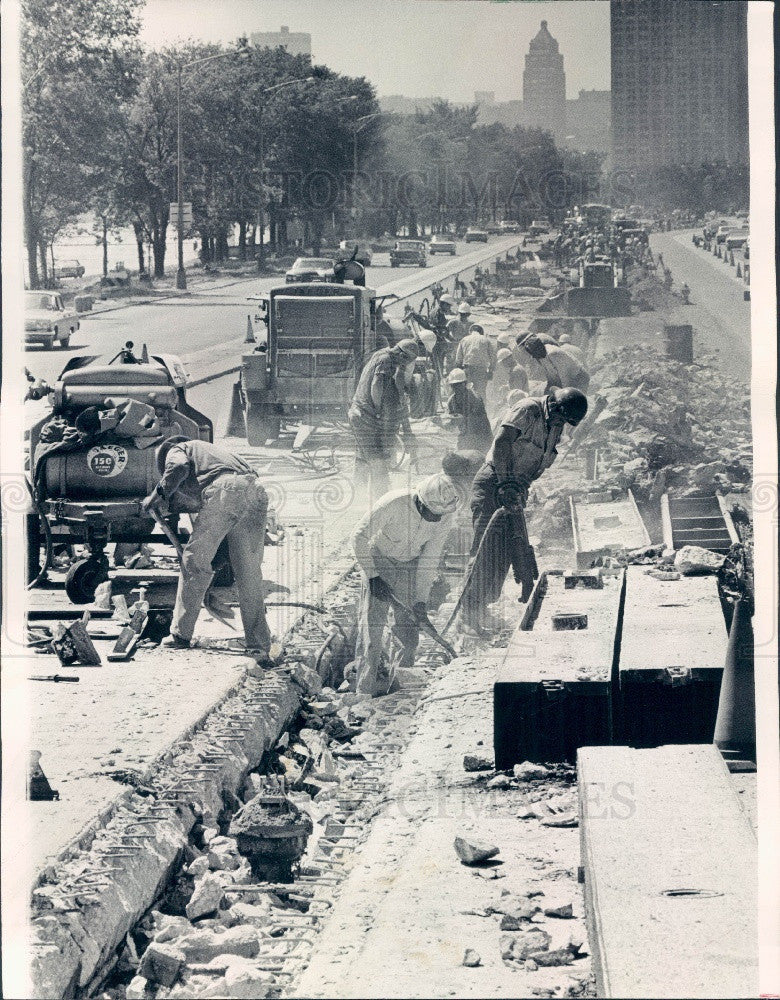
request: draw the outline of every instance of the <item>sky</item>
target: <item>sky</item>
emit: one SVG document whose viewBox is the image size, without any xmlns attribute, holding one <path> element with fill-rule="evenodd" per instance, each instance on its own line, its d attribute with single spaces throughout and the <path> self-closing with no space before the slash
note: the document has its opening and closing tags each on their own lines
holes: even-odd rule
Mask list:
<svg viewBox="0 0 780 1000">
<path fill-rule="evenodd" d="M 563 52 L 568 97 L 575 98 L 580 89 L 610 89 L 609 0 L 147 0 L 143 15 L 142 40 L 154 48 L 189 39 L 227 43 L 256 31 L 277 31 L 285 24 L 291 31 L 311 33 L 313 60 L 348 75 L 368 77 L 380 97 L 398 93 L 410 97 L 442 96 L 457 103 L 472 101 L 476 90 L 495 91 L 497 101 L 521 99 L 524 58 L 530 42 L 544 18 Z"/>
</svg>

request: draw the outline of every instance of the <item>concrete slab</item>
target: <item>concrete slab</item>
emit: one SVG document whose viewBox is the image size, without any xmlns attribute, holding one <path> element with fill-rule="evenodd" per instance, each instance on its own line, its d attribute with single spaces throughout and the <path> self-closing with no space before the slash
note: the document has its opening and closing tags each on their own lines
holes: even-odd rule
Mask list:
<svg viewBox="0 0 780 1000">
<path fill-rule="evenodd" d="M 534 622 L 528 630 L 522 624 L 512 635 L 498 670 L 493 688 L 494 744 L 496 766 L 504 771 L 525 760 L 573 760 L 578 746 L 611 743 L 612 735 L 611 686 L 623 577 L 605 577 L 602 589 L 566 589 L 564 574 L 545 575 L 543 591 Z M 561 613 L 587 615 L 587 629 L 554 631 L 553 619 Z"/>
<path fill-rule="evenodd" d="M 650 537 L 637 508 L 633 495 L 629 489 L 626 496 L 602 503 L 586 503 L 570 498 L 571 519 L 575 553 L 578 567 L 584 569 L 590 567 L 596 557 L 617 554 L 650 545 Z"/>
<path fill-rule="evenodd" d="M 757 847 L 755 834 L 735 795 L 726 767 L 717 749 L 709 744 L 641 750 L 618 747 L 581 749 L 578 759 L 580 814 L 587 920 L 599 996 L 627 998 L 736 998 L 758 996 L 757 877 Z"/>
<path fill-rule="evenodd" d="M 665 743 L 708 742 L 712 740 L 721 678 L 727 644 L 727 634 L 714 576 L 683 577 L 675 581 L 662 581 L 648 575 L 644 566 L 628 566 L 619 668 L 622 727 L 622 741 L 634 746 L 655 746 Z"/>
</svg>

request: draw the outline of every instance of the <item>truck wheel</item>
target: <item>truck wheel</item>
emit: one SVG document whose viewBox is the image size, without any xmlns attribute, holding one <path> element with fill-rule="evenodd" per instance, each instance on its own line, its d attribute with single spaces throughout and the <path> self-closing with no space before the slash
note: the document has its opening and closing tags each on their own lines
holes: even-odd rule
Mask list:
<svg viewBox="0 0 780 1000">
<path fill-rule="evenodd" d="M 26 582 L 27 586 L 38 576 L 41 566 L 41 534 L 39 516 L 37 511 L 33 510 L 25 515 Z"/>
<path fill-rule="evenodd" d="M 253 447 L 262 447 L 269 438 L 275 440 L 279 437 L 281 420 L 278 416 L 269 413 L 266 404 L 254 402 L 250 399 L 246 403 L 245 420 L 248 444 Z"/>
<path fill-rule="evenodd" d="M 105 561 L 91 558 L 87 558 L 78 561 L 71 566 L 65 578 L 65 590 L 68 597 L 74 604 L 84 604 L 92 602 L 98 585 L 108 579 L 108 567 Z"/>
</svg>

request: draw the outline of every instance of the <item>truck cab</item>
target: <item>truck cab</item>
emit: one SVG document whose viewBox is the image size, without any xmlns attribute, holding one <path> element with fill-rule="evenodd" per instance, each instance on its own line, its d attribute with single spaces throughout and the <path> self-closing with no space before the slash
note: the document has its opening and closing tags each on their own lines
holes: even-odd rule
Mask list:
<svg viewBox="0 0 780 1000">
<path fill-rule="evenodd" d="M 278 439 L 283 418 L 312 424 L 330 419 L 344 420 L 365 361 L 379 347 L 376 325 L 376 291 L 360 285 L 314 282 L 274 287 L 260 300 L 265 330 L 253 351 L 242 356 L 240 391 L 248 443 L 254 446 L 262 445 L 269 439 Z"/>
</svg>

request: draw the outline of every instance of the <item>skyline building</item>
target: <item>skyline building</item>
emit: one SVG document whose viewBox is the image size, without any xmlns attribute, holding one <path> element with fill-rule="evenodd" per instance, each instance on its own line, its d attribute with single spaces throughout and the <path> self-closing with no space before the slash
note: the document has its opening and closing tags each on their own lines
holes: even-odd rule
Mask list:
<svg viewBox="0 0 780 1000">
<path fill-rule="evenodd" d="M 251 34 L 250 40 L 252 44 L 264 48 L 275 48 L 280 47 L 293 56 L 303 55 L 311 57 L 312 51 L 311 34 L 300 32 L 290 32 L 289 27 L 283 24 L 279 32 L 255 32 Z"/>
<path fill-rule="evenodd" d="M 530 43 L 529 50 L 525 57 L 525 67 L 523 75 L 523 97 L 524 117 L 528 126 L 542 128 L 551 132 L 556 139 L 562 139 L 566 133 L 566 88 L 563 56 L 560 52 L 558 43 L 548 30 L 548 22 L 542 19 L 540 30 Z"/>
</svg>

